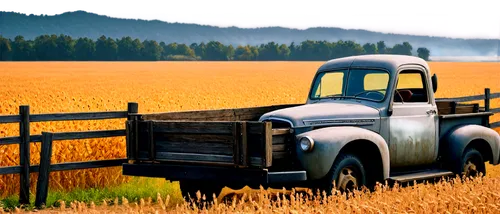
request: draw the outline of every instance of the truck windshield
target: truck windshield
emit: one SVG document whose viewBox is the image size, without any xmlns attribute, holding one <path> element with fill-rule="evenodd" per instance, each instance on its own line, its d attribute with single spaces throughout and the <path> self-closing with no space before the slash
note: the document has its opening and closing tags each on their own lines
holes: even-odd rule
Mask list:
<svg viewBox="0 0 500 214">
<path fill-rule="evenodd" d="M 389 74 L 387 71 L 374 69 L 351 69 L 349 70 L 345 70 L 329 71 L 318 74 L 314 81 L 314 82 L 310 96 L 311 99 L 336 98 L 342 99 L 348 98 L 361 99 L 375 101 L 382 101 L 385 97 L 389 79 Z"/>
</svg>

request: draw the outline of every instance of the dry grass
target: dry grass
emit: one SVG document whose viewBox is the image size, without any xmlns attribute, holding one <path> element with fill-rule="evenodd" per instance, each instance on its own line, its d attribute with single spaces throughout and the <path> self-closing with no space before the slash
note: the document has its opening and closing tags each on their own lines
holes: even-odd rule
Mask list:
<svg viewBox="0 0 500 214">
<path fill-rule="evenodd" d="M 17 114 L 19 105 L 30 104 L 31 113 L 99 111 L 116 110 L 125 110 L 127 102 L 139 102 L 139 112 L 156 112 L 244 107 L 290 103 L 303 103 L 306 99 L 312 78 L 318 68 L 323 62 L 149 62 L 110 62 L 96 63 L 74 62 L 30 62 L 28 63 L 0 63 L 0 115 Z M 439 84 L 438 97 L 449 97 L 482 94 L 485 87 L 490 87 L 493 92 L 500 92 L 500 63 L 439 63 L 430 63 L 432 71 L 439 75 Z M 53 163 L 60 162 L 120 158 L 125 156 L 125 140 L 121 138 L 64 141 L 56 142 L 53 152 Z M 129 178 L 122 176 L 120 167 L 115 168 L 83 170 L 52 173 L 50 187 L 55 190 L 107 186 L 125 182 Z M 35 123 L 31 126 L 32 135 L 44 131 L 67 131 L 119 129 L 124 127 L 123 120 L 109 120 L 107 121 L 82 121 Z M 19 164 L 18 146 L 0 146 L 0 166 L 10 166 Z M 18 192 L 18 175 L 0 175 L 0 197 Z M 0 137 L 18 135 L 18 128 L 16 124 L 0 125 Z M 37 164 L 39 159 L 40 144 L 31 144 L 31 164 Z M 488 182 L 496 181 L 500 174 L 495 171 L 493 177 Z M 34 192 L 36 174 L 32 174 L 32 192 Z M 492 102 L 493 107 L 500 107 L 500 98 Z M 491 121 L 500 121 L 500 115 L 496 115 Z"/>
<path fill-rule="evenodd" d="M 169 195 L 163 198 L 159 193 L 154 204 L 151 198 L 141 200 L 137 203 L 128 203 L 127 199 L 122 199 L 123 203 L 118 205 L 118 197 L 113 201 L 97 206 L 93 203 L 88 204 L 75 202 L 69 204 L 61 203 L 62 207 L 43 210 L 37 212 L 44 213 L 293 213 L 420 213 L 500 213 L 500 186 L 498 185 L 500 178 L 480 178 L 472 180 L 467 179 L 463 181 L 457 178 L 432 184 L 419 184 L 403 188 L 397 185 L 391 187 L 379 185 L 375 192 L 361 191 L 355 191 L 347 196 L 338 193 L 327 197 L 319 197 L 311 192 L 293 192 L 289 195 L 278 192 L 270 192 L 262 189 L 254 193 L 245 194 L 239 199 L 234 198 L 232 202 L 222 203 L 215 201 L 208 206 L 204 204 L 199 208 L 188 203 L 172 204 Z"/>
</svg>

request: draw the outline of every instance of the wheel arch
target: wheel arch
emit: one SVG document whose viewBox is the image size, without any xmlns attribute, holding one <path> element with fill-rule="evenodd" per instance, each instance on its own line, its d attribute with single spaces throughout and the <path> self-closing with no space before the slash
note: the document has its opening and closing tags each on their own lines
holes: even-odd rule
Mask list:
<svg viewBox="0 0 500 214">
<path fill-rule="evenodd" d="M 482 154 L 484 159 L 495 165 L 499 163 L 500 149 L 500 135 L 495 131 L 489 128 L 477 125 L 462 125 L 451 130 L 446 134 L 439 151 L 446 161 L 451 163 L 459 161 L 462 157 L 463 153 L 469 148 L 475 148 Z"/>
<path fill-rule="evenodd" d="M 309 152 L 303 152 L 298 145 L 296 150 L 299 161 L 308 174 L 308 178 L 315 179 L 320 179 L 327 175 L 336 159 L 337 159 L 342 152 L 352 152 L 361 155 L 367 155 L 381 161 L 379 165 L 381 168 L 380 179 L 385 179 L 389 177 L 390 163 L 389 152 L 387 143 L 379 134 L 369 130 L 358 127 L 328 127 L 302 133 L 296 137 L 299 139 L 304 136 L 309 136 L 314 140 L 315 144 L 313 150 Z M 367 162 L 368 158 L 360 157 Z"/>
</svg>

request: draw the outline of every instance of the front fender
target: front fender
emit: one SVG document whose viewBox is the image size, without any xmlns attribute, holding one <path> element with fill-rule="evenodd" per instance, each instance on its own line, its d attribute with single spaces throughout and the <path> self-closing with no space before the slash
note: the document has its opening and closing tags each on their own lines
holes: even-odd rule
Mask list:
<svg viewBox="0 0 500 214">
<path fill-rule="evenodd" d="M 384 179 L 389 178 L 389 168 L 390 162 L 388 146 L 384 139 L 378 134 L 369 130 L 357 127 L 329 127 L 314 130 L 297 135 L 297 140 L 304 136 L 310 136 L 314 141 L 314 146 L 311 152 L 305 152 L 301 150 L 299 145 L 296 147 L 298 159 L 302 166 L 306 170 L 309 179 L 319 179 L 325 176 L 331 168 L 337 156 L 343 147 L 349 143 L 358 140 L 364 140 L 372 142 L 378 147 L 378 151 L 372 151 L 375 152 L 379 152 L 382 158 L 383 173 Z"/>
<path fill-rule="evenodd" d="M 445 135 L 445 139 L 443 141 L 443 146 L 440 150 L 440 153 L 450 162 L 455 162 L 461 159 L 465 149 L 472 141 L 477 140 L 483 140 L 487 142 L 492 152 L 492 159 L 490 163 L 495 165 L 499 163 L 500 147 L 500 135 L 495 131 L 489 128 L 483 126 L 475 125 L 463 125 L 465 126 L 460 126 L 451 130 Z"/>
</svg>

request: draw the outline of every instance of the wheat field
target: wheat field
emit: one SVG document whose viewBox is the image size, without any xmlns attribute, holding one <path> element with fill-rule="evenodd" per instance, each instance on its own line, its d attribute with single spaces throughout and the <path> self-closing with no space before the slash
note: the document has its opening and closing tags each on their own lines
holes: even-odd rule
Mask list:
<svg viewBox="0 0 500 214">
<path fill-rule="evenodd" d="M 125 110 L 128 102 L 137 102 L 141 113 L 246 107 L 305 102 L 312 79 L 317 69 L 323 62 L 24 62 L 20 63 L 6 62 L 0 64 L 0 115 L 18 114 L 20 105 L 30 105 L 30 113 L 105 111 Z M 500 92 L 500 63 L 458 63 L 430 62 L 432 73 L 437 73 L 439 80 L 439 87 L 436 97 L 450 97 L 483 94 L 485 86 L 491 88 L 491 92 Z M 120 158 L 125 156 L 125 137 L 102 139 L 59 141 L 54 142 L 52 163 Z M 121 175 L 120 167 L 113 168 L 81 170 L 51 173 L 50 188 L 56 190 L 70 190 L 74 188 L 102 187 L 126 182 L 129 178 Z M 124 120 L 115 120 L 55 122 L 31 123 L 31 134 L 39 134 L 43 131 L 74 131 L 120 129 L 124 128 Z M 17 145 L 0 146 L 0 166 L 13 166 L 19 163 L 19 149 Z M 0 198 L 18 193 L 18 175 L 2 175 L 0 179 Z M 2 124 L 0 128 L 0 137 L 18 136 L 18 124 Z M 38 164 L 39 160 L 40 144 L 31 144 L 31 164 Z M 500 179 L 500 175 L 496 167 L 492 167 L 487 178 Z M 37 174 L 33 173 L 31 177 L 31 191 L 34 192 Z M 500 107 L 500 98 L 491 102 L 493 107 Z M 490 119 L 496 121 L 500 120 L 500 116 L 496 115 Z M 497 180 L 486 180 L 490 183 Z"/>
</svg>

